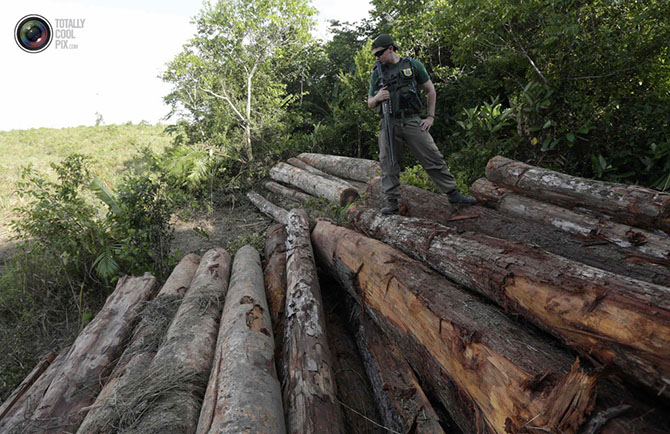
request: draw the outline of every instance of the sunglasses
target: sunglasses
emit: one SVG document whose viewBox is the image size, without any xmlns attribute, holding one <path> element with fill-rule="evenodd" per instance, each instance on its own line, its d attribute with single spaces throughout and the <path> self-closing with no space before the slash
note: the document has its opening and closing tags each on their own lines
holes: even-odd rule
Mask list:
<svg viewBox="0 0 670 434">
<path fill-rule="evenodd" d="M 375 57 L 381 57 L 389 47 L 387 47 L 374 53 Z"/>
</svg>

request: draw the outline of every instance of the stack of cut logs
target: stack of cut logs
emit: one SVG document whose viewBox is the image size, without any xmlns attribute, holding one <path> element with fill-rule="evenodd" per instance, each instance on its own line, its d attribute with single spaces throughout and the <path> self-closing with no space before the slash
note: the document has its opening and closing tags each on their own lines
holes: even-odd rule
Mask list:
<svg viewBox="0 0 670 434">
<path fill-rule="evenodd" d="M 289 433 L 655 433 L 670 432 L 670 194 L 643 188 L 577 178 L 496 156 L 488 163 L 486 177 L 470 187 L 480 204 L 467 207 L 452 206 L 445 197 L 403 184 L 400 215 L 384 216 L 378 211 L 383 199 L 378 164 L 374 161 L 316 154 L 302 154 L 272 168 L 266 189 L 300 205 L 317 196 L 347 206 L 364 192 L 365 203 L 348 206 L 346 227 L 324 219 L 310 222 L 304 209 L 285 210 L 253 192 L 247 196 L 260 210 L 280 223 L 267 232 L 263 269 L 259 252 L 247 245 L 231 256 L 223 248 L 184 257 L 162 287 L 150 276 L 122 278 L 104 307 L 70 347 L 46 357 L 0 408 L 0 432 Z M 357 374 L 359 387 L 369 389 L 375 409 L 361 410 L 363 398 L 341 383 L 343 350 L 328 321 L 335 309 L 323 304 L 334 299 L 343 311 L 364 370 Z"/>
</svg>

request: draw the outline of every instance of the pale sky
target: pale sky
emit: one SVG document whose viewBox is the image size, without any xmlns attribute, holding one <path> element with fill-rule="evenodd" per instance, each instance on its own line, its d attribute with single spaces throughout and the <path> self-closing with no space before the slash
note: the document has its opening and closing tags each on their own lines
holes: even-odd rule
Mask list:
<svg viewBox="0 0 670 434">
<path fill-rule="evenodd" d="M 190 20 L 201 8 L 202 0 L 167 1 L 163 0 L 32 0 L 28 2 L 4 2 L 0 16 L 0 58 L 3 64 L 0 70 L 0 131 L 45 127 L 58 128 L 95 124 L 96 112 L 102 114 L 104 124 L 147 121 L 151 123 L 168 122 L 161 119 L 170 111 L 162 99 L 170 90 L 170 86 L 158 78 L 168 61 L 181 51 L 182 46 L 195 32 Z M 58 25 L 80 24 L 83 19 L 83 26 L 69 29 L 67 46 L 77 45 L 76 49 L 57 46 L 59 39 L 55 37 L 48 48 L 39 53 L 26 53 L 17 46 L 13 36 L 14 29 L 20 19 L 30 13 L 45 17 L 56 32 Z M 327 38 L 327 19 L 354 22 L 366 17 L 370 8 L 369 0 L 312 0 L 319 13 L 319 26 L 316 37 Z M 61 19 L 76 20 L 69 23 Z"/>
</svg>

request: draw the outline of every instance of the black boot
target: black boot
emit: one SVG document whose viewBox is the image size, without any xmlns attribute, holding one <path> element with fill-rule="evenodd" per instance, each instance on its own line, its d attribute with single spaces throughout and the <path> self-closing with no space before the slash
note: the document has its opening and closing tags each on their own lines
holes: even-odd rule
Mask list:
<svg viewBox="0 0 670 434">
<path fill-rule="evenodd" d="M 473 197 L 462 194 L 457 190 L 454 190 L 446 194 L 450 203 L 456 204 L 469 205 L 474 205 L 478 201 Z"/>
<path fill-rule="evenodd" d="M 399 207 L 397 199 L 390 199 L 386 201 L 386 205 L 381 209 L 381 213 L 385 215 L 388 215 L 397 214 L 399 210 Z"/>
</svg>

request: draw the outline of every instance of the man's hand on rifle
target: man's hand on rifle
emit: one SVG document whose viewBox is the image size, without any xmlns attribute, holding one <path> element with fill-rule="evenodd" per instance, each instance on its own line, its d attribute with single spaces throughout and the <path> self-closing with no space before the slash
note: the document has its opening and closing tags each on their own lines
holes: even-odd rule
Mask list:
<svg viewBox="0 0 670 434">
<path fill-rule="evenodd" d="M 387 86 L 384 86 L 384 87 L 380 89 L 378 93 L 375 95 L 375 99 L 377 104 L 389 99 L 390 99 L 390 93 L 387 89 Z"/>
</svg>

